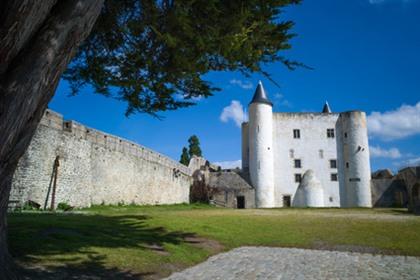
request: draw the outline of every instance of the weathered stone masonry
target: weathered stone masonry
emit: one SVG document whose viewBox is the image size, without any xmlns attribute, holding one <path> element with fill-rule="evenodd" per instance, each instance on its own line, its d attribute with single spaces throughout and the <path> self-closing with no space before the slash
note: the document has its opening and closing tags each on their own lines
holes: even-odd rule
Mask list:
<svg viewBox="0 0 420 280">
<path fill-rule="evenodd" d="M 192 182 L 191 169 L 165 156 L 137 144 L 97 130 L 86 127 L 74 121 L 64 121 L 62 115 L 49 110 L 45 114 L 27 151 L 20 161 L 14 177 L 10 200 L 18 200 L 22 203 L 28 200 L 36 201 L 43 206 L 45 202 L 52 177 L 54 161 L 58 155 L 60 164 L 58 168 L 56 203 L 64 202 L 77 207 L 88 207 L 93 204 L 115 204 L 119 203 L 152 204 L 169 204 L 189 202 L 189 189 Z"/>
</svg>

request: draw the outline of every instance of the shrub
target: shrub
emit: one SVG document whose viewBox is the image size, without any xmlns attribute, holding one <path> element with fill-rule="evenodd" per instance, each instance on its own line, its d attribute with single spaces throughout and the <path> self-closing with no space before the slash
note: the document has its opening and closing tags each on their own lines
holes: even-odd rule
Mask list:
<svg viewBox="0 0 420 280">
<path fill-rule="evenodd" d="M 58 211 L 59 210 L 66 211 L 72 210 L 74 207 L 64 202 L 60 202 L 57 206 Z"/>
</svg>

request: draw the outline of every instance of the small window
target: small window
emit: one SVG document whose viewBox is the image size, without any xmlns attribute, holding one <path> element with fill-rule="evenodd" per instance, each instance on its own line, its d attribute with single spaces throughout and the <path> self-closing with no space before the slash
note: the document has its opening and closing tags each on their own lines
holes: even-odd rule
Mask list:
<svg viewBox="0 0 420 280">
<path fill-rule="evenodd" d="M 344 133 L 344 138 L 347 138 L 348 137 L 347 133 Z"/>
<path fill-rule="evenodd" d="M 330 168 L 335 169 L 337 168 L 337 161 L 335 159 L 331 159 L 333 160 L 330 160 Z"/>
<path fill-rule="evenodd" d="M 294 167 L 297 168 L 301 168 L 301 160 L 299 159 L 295 159 L 294 162 Z"/>
<path fill-rule="evenodd" d="M 338 178 L 337 173 L 332 173 L 331 176 L 331 181 L 338 181 Z"/>
<path fill-rule="evenodd" d="M 321 159 L 324 158 L 324 152 L 321 148 L 319 151 L 319 156 Z"/>
<path fill-rule="evenodd" d="M 333 202 L 333 197 L 329 197 L 329 201 L 332 202 Z"/>
<path fill-rule="evenodd" d="M 298 129 L 294 129 L 293 132 L 293 136 L 295 139 L 299 139 L 300 137 L 300 130 Z"/>
<path fill-rule="evenodd" d="M 327 129 L 327 137 L 330 138 L 334 138 L 335 136 L 335 134 L 334 129 L 330 128 L 332 129 Z"/>
<path fill-rule="evenodd" d="M 301 174 L 295 174 L 295 181 L 296 183 L 300 183 L 302 181 L 302 177 Z"/>
<path fill-rule="evenodd" d="M 349 168 L 349 162 L 346 162 L 346 168 Z"/>
<path fill-rule="evenodd" d="M 289 150 L 290 158 L 294 158 L 294 150 L 292 149 Z"/>
</svg>

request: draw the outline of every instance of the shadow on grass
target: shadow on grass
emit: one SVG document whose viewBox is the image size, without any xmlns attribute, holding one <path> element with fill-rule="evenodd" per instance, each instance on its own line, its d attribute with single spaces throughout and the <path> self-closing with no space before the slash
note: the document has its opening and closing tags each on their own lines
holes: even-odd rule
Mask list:
<svg viewBox="0 0 420 280">
<path fill-rule="evenodd" d="M 12 255 L 21 263 L 35 265 L 34 267 L 26 267 L 21 270 L 23 275 L 29 275 L 27 279 L 141 279 L 155 273 L 152 269 L 142 274 L 134 274 L 106 266 L 106 257 L 97 252 L 92 252 L 92 248 L 106 249 L 121 248 L 138 249 L 152 254 L 165 255 L 164 244 L 171 244 L 178 245 L 195 234 L 182 232 L 169 232 L 161 227 L 150 227 L 147 223 L 148 216 L 129 215 L 113 216 L 70 214 L 23 213 L 9 215 L 9 244 Z M 38 260 L 50 257 L 61 266 L 41 267 L 36 267 Z M 124 255 L 120 255 L 121 262 L 124 262 Z M 116 249 L 114 254 L 118 254 Z"/>
<path fill-rule="evenodd" d="M 122 280 L 155 279 L 159 277 L 153 272 L 139 273 L 134 273 L 127 271 L 122 271 L 117 268 L 110 268 L 106 267 L 104 262 L 105 256 L 96 256 L 88 255 L 89 260 L 76 264 L 61 266 L 41 266 L 43 267 L 35 266 L 29 266 L 21 264 L 17 264 L 16 267 L 20 277 L 25 280 L 33 279 L 46 280 L 69 279 L 82 279 L 86 280 L 95 279 L 120 279 Z"/>
</svg>

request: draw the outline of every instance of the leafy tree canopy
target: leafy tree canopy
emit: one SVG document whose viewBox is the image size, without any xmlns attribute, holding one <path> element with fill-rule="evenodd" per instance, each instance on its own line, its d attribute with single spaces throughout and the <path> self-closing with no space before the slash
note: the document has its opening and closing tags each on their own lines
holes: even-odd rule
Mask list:
<svg viewBox="0 0 420 280">
<path fill-rule="evenodd" d="M 180 159 L 180 163 L 185 165 L 187 166 L 189 165 L 190 157 L 188 151 L 189 150 L 185 147 L 183 147 L 182 153 Z"/>
<path fill-rule="evenodd" d="M 193 135 L 188 139 L 189 147 L 189 151 L 188 151 L 190 158 L 191 159 L 194 155 L 200 157 L 202 156 L 202 151 L 201 151 L 199 138 L 195 135 Z"/>
<path fill-rule="evenodd" d="M 288 60 L 279 52 L 290 48 L 288 41 L 294 36 L 289 31 L 294 24 L 290 21 L 281 21 L 279 17 L 284 6 L 297 3 L 301 0 L 267 0 L 263 1 L 217 0 L 163 0 L 159 1 L 145 0 L 107 0 L 93 30 L 82 46 L 65 73 L 64 78 L 69 81 L 74 94 L 84 85 L 91 85 L 97 93 L 128 101 L 127 115 L 136 112 L 145 112 L 156 116 L 157 112 L 193 105 L 193 97 L 208 97 L 219 88 L 212 86 L 210 82 L 203 80 L 203 75 L 211 71 L 238 71 L 247 76 L 254 72 L 259 72 L 269 76 L 262 70 L 262 64 L 279 61 L 285 64 L 288 68 L 293 69 L 301 64 Z"/>
</svg>

